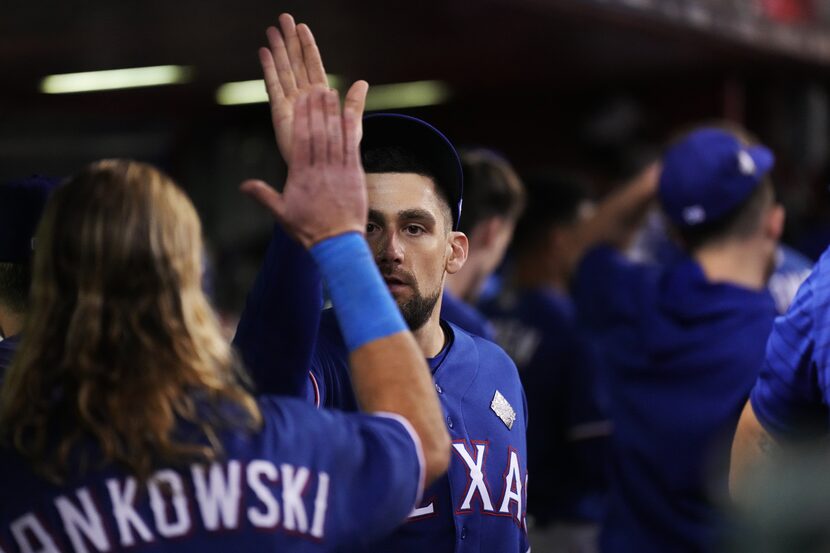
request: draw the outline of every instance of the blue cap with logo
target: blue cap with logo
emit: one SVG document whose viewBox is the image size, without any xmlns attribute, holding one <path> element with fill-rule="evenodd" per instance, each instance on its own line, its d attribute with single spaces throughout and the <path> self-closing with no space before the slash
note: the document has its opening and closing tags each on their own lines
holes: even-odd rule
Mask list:
<svg viewBox="0 0 830 553">
<path fill-rule="evenodd" d="M 743 145 L 739 139 L 728 131 L 716 128 L 704 128 L 693 132 L 671 147 L 664 156 L 658 191 L 659 200 L 666 215 L 677 227 L 692 228 L 713 223 L 732 213 L 750 196 L 774 165 L 774 157 L 771 151 L 762 145 Z"/>
<path fill-rule="evenodd" d="M 40 176 L 33 176 L 4 183 L 0 183 L 0 262 L 11 263 L 26 263 L 31 259 L 34 248 L 34 236 L 43 211 L 50 193 L 59 183 L 59 179 Z"/>
</svg>

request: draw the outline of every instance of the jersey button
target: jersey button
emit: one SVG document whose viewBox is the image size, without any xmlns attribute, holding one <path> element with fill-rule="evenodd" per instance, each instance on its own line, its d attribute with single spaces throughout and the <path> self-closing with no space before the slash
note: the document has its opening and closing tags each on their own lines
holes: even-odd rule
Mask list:
<svg viewBox="0 0 830 553">
<path fill-rule="evenodd" d="M 460 538 L 463 540 L 465 540 L 467 535 L 467 531 L 466 526 L 462 526 L 461 531 Z"/>
<path fill-rule="evenodd" d="M 435 388 L 438 394 L 442 394 L 443 392 L 443 391 L 440 385 L 436 383 L 435 384 Z"/>
<path fill-rule="evenodd" d="M 454 424 L 450 416 L 447 416 L 447 421 L 448 427 L 452 429 L 454 426 Z"/>
</svg>

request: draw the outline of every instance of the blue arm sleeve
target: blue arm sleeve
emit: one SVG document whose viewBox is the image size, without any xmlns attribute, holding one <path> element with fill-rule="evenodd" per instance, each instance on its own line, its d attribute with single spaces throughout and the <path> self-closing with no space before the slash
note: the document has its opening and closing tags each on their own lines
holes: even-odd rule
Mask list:
<svg viewBox="0 0 830 553">
<path fill-rule="evenodd" d="M 366 546 L 396 529 L 419 503 L 424 487 L 424 458 L 419 438 L 408 422 L 398 415 L 381 413 L 367 414 L 325 409 L 316 410 L 296 400 L 264 396 L 257 399 L 263 414 L 263 428 L 258 438 L 263 442 L 262 451 L 270 458 L 325 472 L 329 480 L 325 522 L 325 537 L 332 543 L 344 544 L 338 551 L 377 551 Z"/>
<path fill-rule="evenodd" d="M 321 278 L 313 258 L 302 246 L 291 239 L 279 226 L 276 225 L 262 266 L 247 300 L 233 342 L 252 377 L 259 393 L 310 397 L 311 387 L 309 372 L 317 335 L 322 304 Z"/>
<path fill-rule="evenodd" d="M 817 314 L 826 310 L 829 298 L 826 293 L 829 283 L 821 283 L 821 273 L 814 273 L 801 287 L 787 313 L 777 319 L 767 345 L 766 358 L 750 397 L 751 404 L 758 420 L 767 431 L 779 437 L 802 438 L 824 433 L 827 429 L 827 415 L 822 396 L 823 392 L 821 368 L 815 359 L 821 358 L 826 350 L 826 323 L 823 317 L 817 318 Z"/>
</svg>

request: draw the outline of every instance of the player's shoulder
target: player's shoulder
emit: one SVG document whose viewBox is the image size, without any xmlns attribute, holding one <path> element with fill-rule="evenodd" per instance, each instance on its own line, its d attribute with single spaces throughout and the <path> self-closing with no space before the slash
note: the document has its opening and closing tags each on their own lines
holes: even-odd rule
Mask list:
<svg viewBox="0 0 830 553">
<path fill-rule="evenodd" d="M 812 271 L 800 287 L 791 305 L 790 312 L 798 311 L 811 314 L 821 319 L 830 309 L 830 248 L 828 248 L 817 261 Z"/>
<path fill-rule="evenodd" d="M 514 378 L 518 381 L 518 372 L 514 362 L 501 346 L 496 343 L 464 330 L 452 322 L 448 322 L 454 334 L 454 343 L 452 349 L 456 355 L 463 356 L 467 361 L 477 357 L 479 370 L 501 374 L 506 378 Z"/>
</svg>

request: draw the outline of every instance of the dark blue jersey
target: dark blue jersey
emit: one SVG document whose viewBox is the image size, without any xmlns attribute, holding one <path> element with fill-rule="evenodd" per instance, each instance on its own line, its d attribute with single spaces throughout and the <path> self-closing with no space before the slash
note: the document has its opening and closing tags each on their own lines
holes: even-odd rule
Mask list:
<svg viewBox="0 0 830 553">
<path fill-rule="evenodd" d="M 726 493 L 729 447 L 742 408 L 758 374 L 775 313 L 775 306 L 767 290 L 760 292 L 728 284 L 708 282 L 698 264 L 687 258 L 668 268 L 630 264 L 611 248 L 598 246 L 584 258 L 575 277 L 574 296 L 579 311 L 596 335 L 608 373 L 609 407 L 613 425 L 609 504 L 601 545 L 605 552 L 710 551 L 718 537 L 719 518 L 709 492 Z"/>
<path fill-rule="evenodd" d="M 777 319 L 767 345 L 765 361 L 751 395 L 751 403 L 757 418 L 767 431 L 780 438 L 809 438 L 827 434 L 830 429 L 830 395 L 828 391 L 830 384 L 830 249 L 821 256 L 807 280 L 803 283 L 787 313 Z"/>
<path fill-rule="evenodd" d="M 526 467 L 526 407 L 524 393 L 514 364 L 497 345 L 447 324 L 448 347 L 432 363 L 436 388 L 453 442 L 450 468 L 447 475 L 439 479 L 424 492 L 424 499 L 412 512 L 408 522 L 371 551 L 396 553 L 432 551 L 523 553 L 528 549 L 525 524 L 527 472 Z M 283 294 L 266 284 L 280 277 L 277 272 L 291 272 L 290 281 L 304 287 L 316 274 L 303 272 L 296 258 L 308 254 L 272 243 L 266 261 L 248 300 L 235 341 L 255 381 L 279 385 L 279 381 L 300 383 L 292 394 L 316 401 L 319 405 L 351 411 L 358 408 L 351 384 L 347 352 L 334 317 L 330 312 L 321 319 L 318 330 L 291 344 L 282 344 L 282 335 L 271 329 L 272 319 L 280 314 L 313 311 L 319 320 L 319 291 L 297 292 L 298 288 L 285 289 Z M 269 348 L 276 352 L 289 350 L 293 360 L 303 359 L 307 351 L 311 362 L 304 367 L 299 363 L 281 364 L 277 354 L 268 355 Z M 285 238 L 276 232 L 274 242 L 284 242 Z M 263 289 L 275 294 L 266 298 L 261 295 Z"/>
<path fill-rule="evenodd" d="M 416 436 L 402 417 L 350 414 L 318 410 L 298 400 L 265 396 L 257 400 L 263 416 L 263 429 L 252 433 L 227 433 L 222 438 L 226 456 L 209 466 L 159 467 L 145 483 L 114 467 L 92 470 L 64 485 L 54 485 L 33 474 L 28 464 L 12 451 L 0 450 L 0 549 L 6 553 L 39 551 L 50 552 L 107 551 L 129 549 L 133 551 L 267 552 L 282 551 L 315 552 L 361 550 L 399 525 L 420 499 L 423 480 L 422 454 Z"/>
<path fill-rule="evenodd" d="M 514 364 L 498 346 L 448 323 L 444 326 L 448 339 L 447 347 L 435 358 L 429 361 L 452 441 L 453 455 L 448 473 L 425 490 L 423 502 L 411 514 L 409 521 L 371 551 L 386 552 L 457 551 L 525 552 L 528 548 L 525 527 L 526 495 L 526 407 L 524 395 Z M 347 363 L 347 354 L 333 312 L 324 312 L 311 372 L 319 386 L 323 406 L 356 409 Z"/>
<path fill-rule="evenodd" d="M 484 316 L 474 307 L 466 303 L 452 294 L 449 290 L 445 289 L 442 297 L 441 318 L 454 324 L 467 332 L 484 338 L 493 341 L 494 339 L 493 330 L 490 324 Z"/>
<path fill-rule="evenodd" d="M 0 381 L 1 383 L 11 363 L 12 358 L 15 353 L 19 343 L 19 336 L 10 336 L 0 342 Z"/>
<path fill-rule="evenodd" d="M 497 341 L 516 363 L 527 394 L 529 413 L 528 440 L 528 468 L 533 477 L 529 492 L 529 510 L 537 524 L 545 525 L 554 521 L 581 522 L 599 522 L 604 514 L 606 483 L 607 442 L 610 425 L 600 405 L 598 357 L 584 333 L 577 326 L 571 299 L 550 289 L 536 288 L 506 289 L 496 298 L 480 305 L 481 311 L 489 317 L 495 329 Z"/>
</svg>

